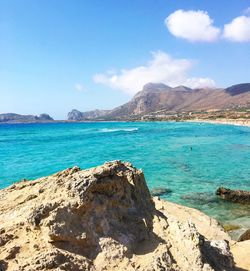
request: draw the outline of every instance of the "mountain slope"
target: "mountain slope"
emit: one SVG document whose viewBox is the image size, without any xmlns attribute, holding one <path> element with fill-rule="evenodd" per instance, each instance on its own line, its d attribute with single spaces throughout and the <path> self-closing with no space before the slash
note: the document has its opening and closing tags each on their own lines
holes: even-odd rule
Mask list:
<svg viewBox="0 0 250 271">
<path fill-rule="evenodd" d="M 112 110 L 98 110 L 98 109 L 90 111 L 82 112 L 79 111 L 75 109 L 74 109 L 68 113 L 68 120 L 75 121 L 79 121 L 84 119 L 93 118 L 98 118 L 104 116 L 110 112 Z"/>
<path fill-rule="evenodd" d="M 125 119 L 131 116 L 141 116 L 153 112 L 164 110 L 167 112 L 190 112 L 199 110 L 203 111 L 207 110 L 241 108 L 250 107 L 250 84 L 243 84 L 235 85 L 225 89 L 193 89 L 182 86 L 172 88 L 163 84 L 148 83 L 144 86 L 142 91 L 138 92 L 128 103 L 115 108 L 112 110 L 104 112 L 104 114 L 98 116 L 89 112 L 82 113 L 85 119 L 95 119 L 100 117 L 106 119 Z"/>
</svg>

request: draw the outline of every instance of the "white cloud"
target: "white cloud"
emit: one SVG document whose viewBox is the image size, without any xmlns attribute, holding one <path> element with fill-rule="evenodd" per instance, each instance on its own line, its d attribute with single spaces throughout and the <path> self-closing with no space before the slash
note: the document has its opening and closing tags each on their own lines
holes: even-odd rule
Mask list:
<svg viewBox="0 0 250 271">
<path fill-rule="evenodd" d="M 85 91 L 85 89 L 83 85 L 79 83 L 75 83 L 74 87 L 75 87 L 76 90 L 80 92 Z"/>
<path fill-rule="evenodd" d="M 198 10 L 197 11 L 193 10 L 186 11 L 182 10 L 177 10 L 168 16 L 165 20 L 165 24 L 172 35 L 194 42 L 199 41 L 208 42 L 216 41 L 219 37 L 221 30 L 213 25 L 213 20 L 211 19 L 206 11 Z"/>
<path fill-rule="evenodd" d="M 187 73 L 191 68 L 193 63 L 189 60 L 185 59 L 175 59 L 162 51 L 152 52 L 152 59 L 144 65 L 140 66 L 130 69 L 123 69 L 118 72 L 114 72 L 113 74 L 107 73 L 96 74 L 93 78 L 94 82 L 99 83 L 106 85 L 115 89 L 121 90 L 131 95 L 135 94 L 142 89 L 145 84 L 149 82 L 158 83 L 164 83 L 172 87 L 180 85 L 184 85 L 190 87 L 214 87 L 215 83 L 212 79 L 206 78 L 192 78 L 188 77 Z"/>
<path fill-rule="evenodd" d="M 250 17 L 248 16 L 239 16 L 232 20 L 229 24 L 225 24 L 224 27 L 223 37 L 226 39 L 237 42 L 245 42 L 250 41 Z"/>
<path fill-rule="evenodd" d="M 250 15 L 250 7 L 246 8 L 243 12 L 244 14 L 249 15 Z"/>
</svg>

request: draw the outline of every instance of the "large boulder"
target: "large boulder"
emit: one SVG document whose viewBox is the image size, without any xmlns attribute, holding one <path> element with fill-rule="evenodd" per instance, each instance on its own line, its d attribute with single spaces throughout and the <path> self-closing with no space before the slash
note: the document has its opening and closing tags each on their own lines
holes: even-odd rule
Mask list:
<svg viewBox="0 0 250 271">
<path fill-rule="evenodd" d="M 136 169 L 129 163 L 114 161 L 92 169 L 85 170 L 75 167 L 35 181 L 22 181 L 0 191 L 0 270 L 17 270 L 21 271 L 32 270 L 131 270 L 180 270 L 184 271 L 191 270 L 203 271 L 216 270 L 234 270 L 234 264 L 228 241 L 224 240 L 213 240 L 212 233 L 207 237 L 199 233 L 195 224 L 199 220 L 197 227 L 203 229 L 210 219 L 198 217 L 199 212 L 194 215 L 187 215 L 188 219 L 181 220 L 165 211 L 159 200 L 151 198 L 142 171 Z M 183 212 L 188 214 L 191 209 Z"/>
<path fill-rule="evenodd" d="M 216 194 L 217 196 L 218 194 L 221 198 L 231 202 L 245 204 L 250 204 L 250 191 L 238 190 L 232 190 L 227 188 L 221 187 L 217 189 Z"/>
<path fill-rule="evenodd" d="M 246 230 L 243 234 L 241 234 L 238 240 L 239 242 L 243 241 L 250 240 L 250 229 Z"/>
</svg>

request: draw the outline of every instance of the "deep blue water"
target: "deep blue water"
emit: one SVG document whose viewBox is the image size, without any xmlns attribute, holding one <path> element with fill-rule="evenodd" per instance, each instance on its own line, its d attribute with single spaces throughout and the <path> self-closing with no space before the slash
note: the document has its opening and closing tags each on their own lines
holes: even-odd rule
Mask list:
<svg viewBox="0 0 250 271">
<path fill-rule="evenodd" d="M 250 128 L 240 126 L 191 123 L 168 123 L 162 122 L 140 123 L 64 123 L 42 124 L 22 124 L 0 125 L 0 188 L 3 188 L 23 178 L 32 179 L 51 174 L 60 170 L 77 165 L 84 169 L 98 165 L 108 161 L 117 159 L 130 161 L 137 167 L 143 169 L 148 184 L 151 189 L 155 187 L 164 187 L 172 190 L 172 193 L 163 196 L 163 198 L 200 209 L 223 222 L 232 221 L 236 223 L 250 223 L 250 207 L 233 204 L 225 203 L 214 195 L 216 189 L 220 186 L 238 189 L 245 189 L 250 190 Z"/>
</svg>

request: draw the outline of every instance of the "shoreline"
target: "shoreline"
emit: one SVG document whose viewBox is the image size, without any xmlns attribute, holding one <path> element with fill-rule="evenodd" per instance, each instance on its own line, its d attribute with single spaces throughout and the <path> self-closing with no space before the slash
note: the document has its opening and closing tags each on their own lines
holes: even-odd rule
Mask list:
<svg viewBox="0 0 250 271">
<path fill-rule="evenodd" d="M 58 120 L 46 122 L 0 122 L 0 126 L 2 123 L 3 125 L 10 124 L 8 125 L 15 124 L 13 125 L 20 124 L 45 124 L 74 123 L 116 123 L 114 122 L 121 123 L 130 123 L 128 122 L 134 123 L 138 122 L 139 123 L 144 122 L 148 123 L 149 122 L 165 122 L 170 123 L 179 122 L 204 123 L 217 124 L 232 125 L 239 126 L 250 127 L 250 119 L 216 119 L 212 120 L 208 119 L 188 119 L 184 120 L 155 120 L 151 121 L 131 120 L 110 120 L 106 121 L 98 120 L 97 121 L 91 120 L 78 121 Z"/>
<path fill-rule="evenodd" d="M 250 127 L 250 120 L 248 119 L 217 119 L 213 120 L 201 119 L 196 119 L 192 120 L 185 120 L 182 122 L 190 122 L 203 123 L 218 124 L 231 125 L 247 127 Z"/>
<path fill-rule="evenodd" d="M 211 270 L 222 270 L 219 265 L 214 266 L 210 258 L 224 264 L 224 270 L 250 270 L 249 254 L 250 241 L 235 242 L 230 237 L 217 220 L 196 209 L 188 207 L 155 197 L 151 197 L 142 171 L 135 168 L 128 162 L 113 161 L 93 168 L 82 170 L 78 167 L 69 168 L 52 175 L 34 180 L 32 184 L 27 180 L 11 185 L 0 192 L 0 219 L 2 239 L 3 244 L 0 248 L 0 267 L 7 267 L 11 270 L 44 270 L 43 266 L 52 266 L 54 270 L 66 264 L 74 269 L 102 270 L 103 265 L 108 270 L 124 270 L 125 265 L 128 270 L 145 270 L 151 270 L 152 264 L 159 263 L 158 259 L 164 259 L 168 255 L 175 259 L 167 264 L 174 270 L 203 270 L 199 266 L 207 266 Z M 84 249 L 84 253 L 79 254 L 79 244 Z M 94 227 L 97 220 L 100 226 Z M 90 227 L 91 231 L 86 233 L 86 229 Z M 124 240 L 124 236 L 133 236 Z M 104 177 L 109 181 L 103 182 Z M 135 222 L 131 228 L 131 221 Z M 102 251 L 98 248 L 103 245 Z M 97 194 L 92 191 L 102 192 Z M 158 268 L 153 270 L 162 270 Z"/>
</svg>

